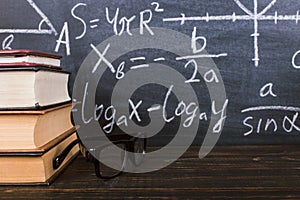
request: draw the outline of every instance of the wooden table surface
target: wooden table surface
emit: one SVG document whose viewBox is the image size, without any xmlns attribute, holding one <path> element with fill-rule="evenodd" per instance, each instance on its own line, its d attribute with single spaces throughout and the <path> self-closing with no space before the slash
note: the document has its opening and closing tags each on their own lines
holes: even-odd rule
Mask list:
<svg viewBox="0 0 300 200">
<path fill-rule="evenodd" d="M 138 199 L 195 199 L 193 198 L 203 199 L 300 199 L 300 145 L 274 146 L 267 146 L 217 146 L 208 156 L 203 159 L 198 158 L 199 147 L 191 147 L 179 160 L 167 167 L 158 171 L 142 174 L 125 174 L 113 180 L 106 181 L 96 178 L 92 163 L 87 163 L 80 154 L 77 158 L 51 186 L 0 186 L 0 199 L 68 199 L 72 198 L 81 199 L 123 199 L 127 198 Z"/>
</svg>

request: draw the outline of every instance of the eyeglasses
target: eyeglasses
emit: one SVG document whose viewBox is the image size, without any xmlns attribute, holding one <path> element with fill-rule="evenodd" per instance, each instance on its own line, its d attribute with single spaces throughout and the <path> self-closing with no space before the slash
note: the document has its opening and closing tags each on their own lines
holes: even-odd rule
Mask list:
<svg viewBox="0 0 300 200">
<path fill-rule="evenodd" d="M 98 146 L 92 149 L 87 150 L 81 143 L 80 139 L 75 140 L 67 146 L 63 152 L 53 159 L 53 169 L 57 169 L 62 163 L 65 158 L 71 150 L 76 144 L 80 144 L 80 149 L 82 153 L 86 160 L 94 163 L 95 171 L 96 176 L 103 179 L 111 179 L 116 177 L 122 174 L 129 160 L 135 166 L 139 166 L 143 161 L 144 156 L 146 151 L 146 138 L 140 137 L 135 137 L 123 134 L 121 135 L 110 135 L 106 137 L 112 142 L 105 145 Z M 105 164 L 104 164 L 100 161 L 105 161 Z"/>
</svg>

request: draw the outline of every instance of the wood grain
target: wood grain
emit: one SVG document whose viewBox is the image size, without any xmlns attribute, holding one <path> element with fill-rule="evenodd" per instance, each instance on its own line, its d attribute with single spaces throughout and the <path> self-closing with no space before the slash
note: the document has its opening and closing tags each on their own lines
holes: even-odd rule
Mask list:
<svg viewBox="0 0 300 200">
<path fill-rule="evenodd" d="M 7 199 L 14 199 L 18 198 L 31 199 L 77 198 L 81 199 L 183 199 L 300 199 L 300 149 L 298 145 L 283 145 L 269 146 L 265 145 L 261 146 L 217 146 L 208 156 L 203 159 L 198 158 L 199 147 L 192 147 L 176 162 L 165 168 L 154 172 L 142 174 L 125 174 L 115 179 L 107 181 L 96 178 L 92 163 L 86 162 L 82 156 L 79 156 L 71 165 L 51 186 L 47 187 L 38 186 L 36 187 L 0 187 L 0 198 Z"/>
</svg>

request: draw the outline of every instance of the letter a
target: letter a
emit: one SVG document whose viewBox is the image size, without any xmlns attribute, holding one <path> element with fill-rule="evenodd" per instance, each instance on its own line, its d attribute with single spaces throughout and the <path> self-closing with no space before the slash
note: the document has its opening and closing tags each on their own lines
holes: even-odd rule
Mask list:
<svg viewBox="0 0 300 200">
<path fill-rule="evenodd" d="M 277 95 L 273 93 L 273 84 L 271 83 L 269 83 L 265 85 L 261 88 L 260 92 L 260 96 L 263 97 L 265 97 L 269 95 L 274 96 L 272 97 L 276 97 Z"/>
<path fill-rule="evenodd" d="M 69 23 L 65 22 L 61 32 L 58 40 L 56 40 L 56 43 L 55 52 L 58 52 L 59 49 L 61 44 L 64 44 L 66 47 L 66 53 L 68 56 L 71 55 L 70 50 L 70 46 L 69 33 L 68 24 Z M 65 35 L 65 39 L 64 41 L 62 40 Z"/>
</svg>

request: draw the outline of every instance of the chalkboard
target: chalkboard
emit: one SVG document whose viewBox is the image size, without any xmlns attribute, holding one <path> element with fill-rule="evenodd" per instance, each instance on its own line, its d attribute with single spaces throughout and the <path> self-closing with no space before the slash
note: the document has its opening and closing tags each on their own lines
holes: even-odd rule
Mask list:
<svg viewBox="0 0 300 200">
<path fill-rule="evenodd" d="M 195 144 L 202 144 L 211 123 L 217 116 L 220 120 L 215 120 L 214 137 L 219 138 L 218 144 L 291 144 L 300 142 L 300 106 L 300 89 L 299 85 L 300 67 L 300 13 L 300 2 L 296 0 L 226 0 L 189 0 L 185 1 L 173 0 L 144 1 L 89 0 L 85 1 L 75 0 L 13 0 L 1 0 L 0 5 L 0 39 L 3 49 L 32 49 L 61 54 L 63 69 L 72 72 L 69 89 L 72 94 L 76 78 L 87 56 L 97 62 L 102 55 L 101 63 L 106 67 L 97 83 L 95 102 L 107 108 L 112 104 L 113 91 L 122 84 L 128 84 L 123 78 L 135 70 L 143 74 L 138 77 L 131 77 L 133 84 L 140 84 L 144 79 L 147 84 L 135 89 L 127 101 L 121 94 L 128 95 L 127 90 L 119 91 L 115 98 L 126 101 L 118 102 L 120 107 L 129 108 L 127 120 L 134 122 L 135 126 L 146 126 L 150 121 L 149 112 L 160 109 L 164 125 L 163 129 L 152 138 L 155 144 L 167 144 L 175 135 L 185 122 L 185 126 L 190 126 L 189 122 L 197 124 Z M 188 98 L 191 88 L 197 99 L 196 105 L 175 96 L 176 89 Z M 123 131 L 115 125 L 110 131 L 109 121 L 102 115 L 99 119 L 101 126 L 108 132 Z M 119 41 L 120 56 L 114 58 L 112 49 L 116 49 L 114 41 Z M 164 74 L 168 74 L 165 85 L 154 84 L 163 78 Z M 189 121 L 184 121 L 189 117 L 196 106 L 196 115 Z M 220 103 L 216 104 L 211 97 L 217 98 L 220 91 Z M 151 45 L 148 40 L 158 41 L 155 45 Z M 179 77 L 184 78 L 181 86 L 178 82 Z M 164 71 L 166 65 L 174 70 Z M 163 105 L 166 100 L 168 104 L 163 112 Z M 176 55 L 180 50 L 184 50 L 181 55 Z M 169 80 L 173 75 L 176 81 Z M 131 48 L 134 44 L 140 48 Z M 182 113 L 187 116 L 180 119 Z M 142 41 L 145 47 L 139 45 Z M 203 74 L 199 73 L 201 67 Z M 187 93 L 181 92 L 188 89 Z M 126 40 L 131 41 L 127 45 Z M 82 102 L 83 99 L 75 99 Z M 187 85 L 187 89 L 182 85 Z M 224 88 L 224 93 L 220 89 Z"/>
</svg>

